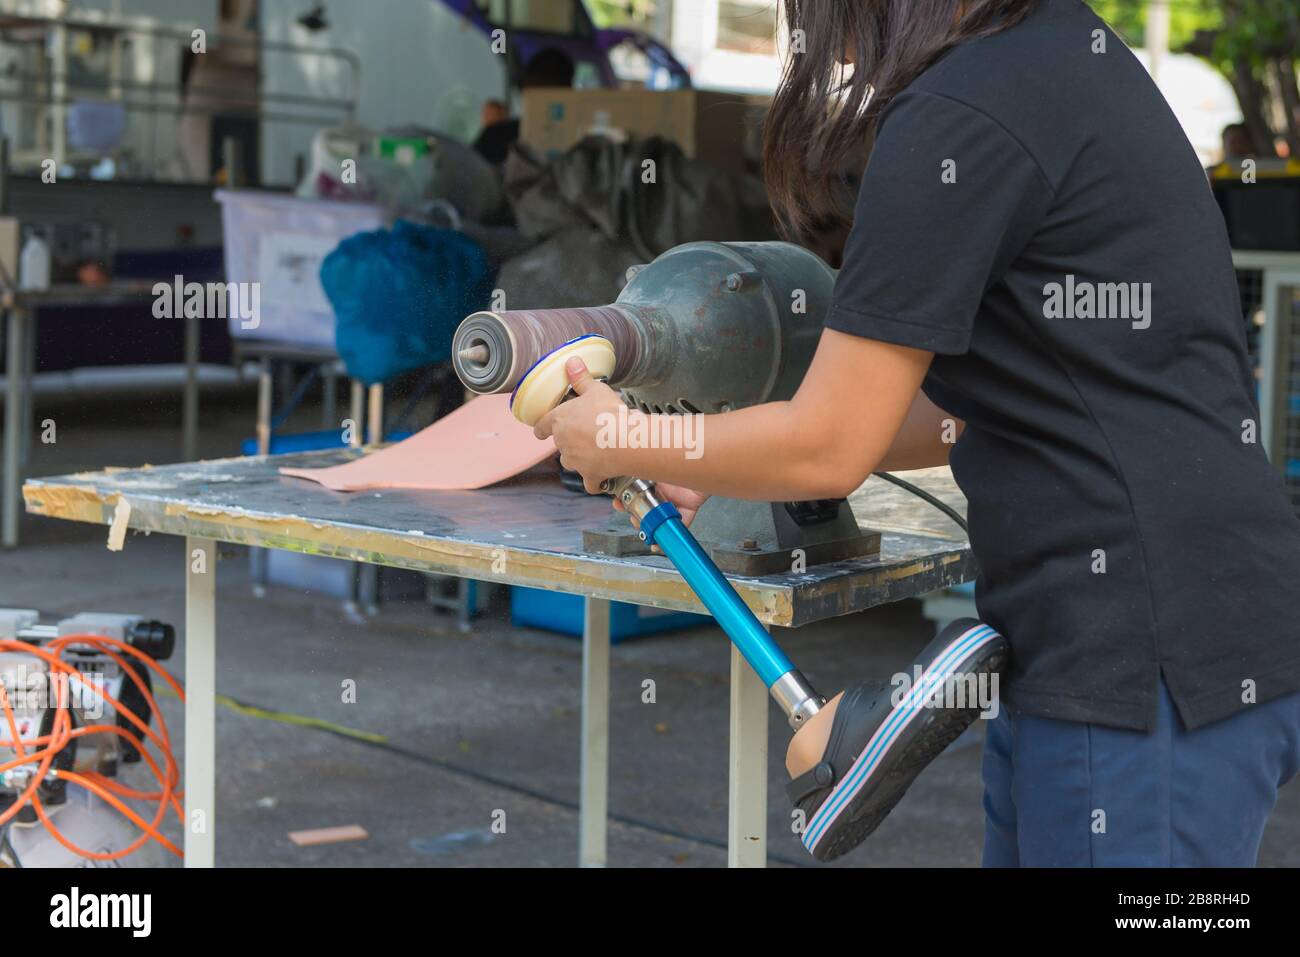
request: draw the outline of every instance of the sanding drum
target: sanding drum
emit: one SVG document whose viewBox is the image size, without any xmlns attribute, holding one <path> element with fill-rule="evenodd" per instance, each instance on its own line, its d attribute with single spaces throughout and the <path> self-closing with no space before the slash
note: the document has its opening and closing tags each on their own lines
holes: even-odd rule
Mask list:
<svg viewBox="0 0 1300 957">
<path fill-rule="evenodd" d="M 581 335 L 598 334 L 613 343 L 616 359 L 610 381 L 631 405 L 652 412 L 712 413 L 791 397 L 801 382 L 817 344 L 834 285 L 835 272 L 814 254 L 788 243 L 729 243 L 698 242 L 678 246 L 637 270 L 614 304 L 604 306 L 474 313 L 461 323 L 453 340 L 453 364 L 466 387 L 481 394 L 510 392 L 537 361 L 564 343 Z"/>
</svg>

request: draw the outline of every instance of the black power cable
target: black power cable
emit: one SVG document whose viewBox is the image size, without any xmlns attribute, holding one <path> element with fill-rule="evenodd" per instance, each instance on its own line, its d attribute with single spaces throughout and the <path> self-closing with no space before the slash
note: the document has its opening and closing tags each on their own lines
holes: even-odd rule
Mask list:
<svg viewBox="0 0 1300 957">
<path fill-rule="evenodd" d="M 967 521 L 959 512 L 927 491 L 888 472 L 875 472 L 874 475 L 903 489 L 917 496 L 945 514 L 962 529 L 964 533 L 969 534 Z"/>
</svg>

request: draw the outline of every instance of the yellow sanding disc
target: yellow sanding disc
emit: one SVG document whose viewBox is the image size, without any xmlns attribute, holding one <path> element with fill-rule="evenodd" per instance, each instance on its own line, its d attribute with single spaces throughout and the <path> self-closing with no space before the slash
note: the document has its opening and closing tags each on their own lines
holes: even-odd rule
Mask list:
<svg viewBox="0 0 1300 957">
<path fill-rule="evenodd" d="M 565 365 L 568 359 L 574 356 L 581 358 L 594 378 L 609 379 L 615 367 L 615 353 L 610 340 L 598 335 L 588 335 L 571 340 L 540 359 L 525 375 L 517 385 L 511 400 L 512 414 L 523 423 L 532 427 L 563 400 L 570 387 Z"/>
</svg>

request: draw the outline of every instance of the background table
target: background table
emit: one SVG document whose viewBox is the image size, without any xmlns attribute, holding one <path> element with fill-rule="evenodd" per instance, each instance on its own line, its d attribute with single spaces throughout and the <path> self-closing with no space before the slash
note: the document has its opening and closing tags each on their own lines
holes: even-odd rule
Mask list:
<svg viewBox="0 0 1300 957">
<path fill-rule="evenodd" d="M 7 315 L 5 343 L 6 365 L 6 384 L 3 459 L 0 465 L 0 545 L 9 548 L 17 546 L 21 487 L 31 430 L 32 406 L 30 391 L 36 363 L 36 310 L 45 307 L 76 306 L 98 307 L 141 304 L 147 305 L 154 297 L 154 281 L 120 280 L 100 285 L 61 284 L 42 290 L 26 290 L 9 293 L 4 305 Z M 197 440 L 199 397 L 198 369 L 200 356 L 199 318 L 185 315 L 184 322 L 184 363 L 186 372 L 183 390 L 182 428 L 182 459 L 197 457 Z"/>
</svg>

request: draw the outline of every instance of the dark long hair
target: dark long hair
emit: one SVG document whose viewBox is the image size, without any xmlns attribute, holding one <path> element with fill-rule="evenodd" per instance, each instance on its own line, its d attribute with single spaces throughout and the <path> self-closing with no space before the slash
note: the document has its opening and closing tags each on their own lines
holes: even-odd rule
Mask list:
<svg viewBox="0 0 1300 957">
<path fill-rule="evenodd" d="M 774 212 L 783 232 L 792 239 L 806 239 L 815 228 L 842 225 L 848 217 L 841 179 L 851 158 L 870 141 L 879 118 L 892 100 L 945 52 L 965 41 L 999 32 L 1023 20 L 1039 0 L 782 0 L 792 46 L 767 119 L 764 138 L 764 173 Z M 853 67 L 842 66 L 846 54 L 851 54 Z"/>
</svg>

